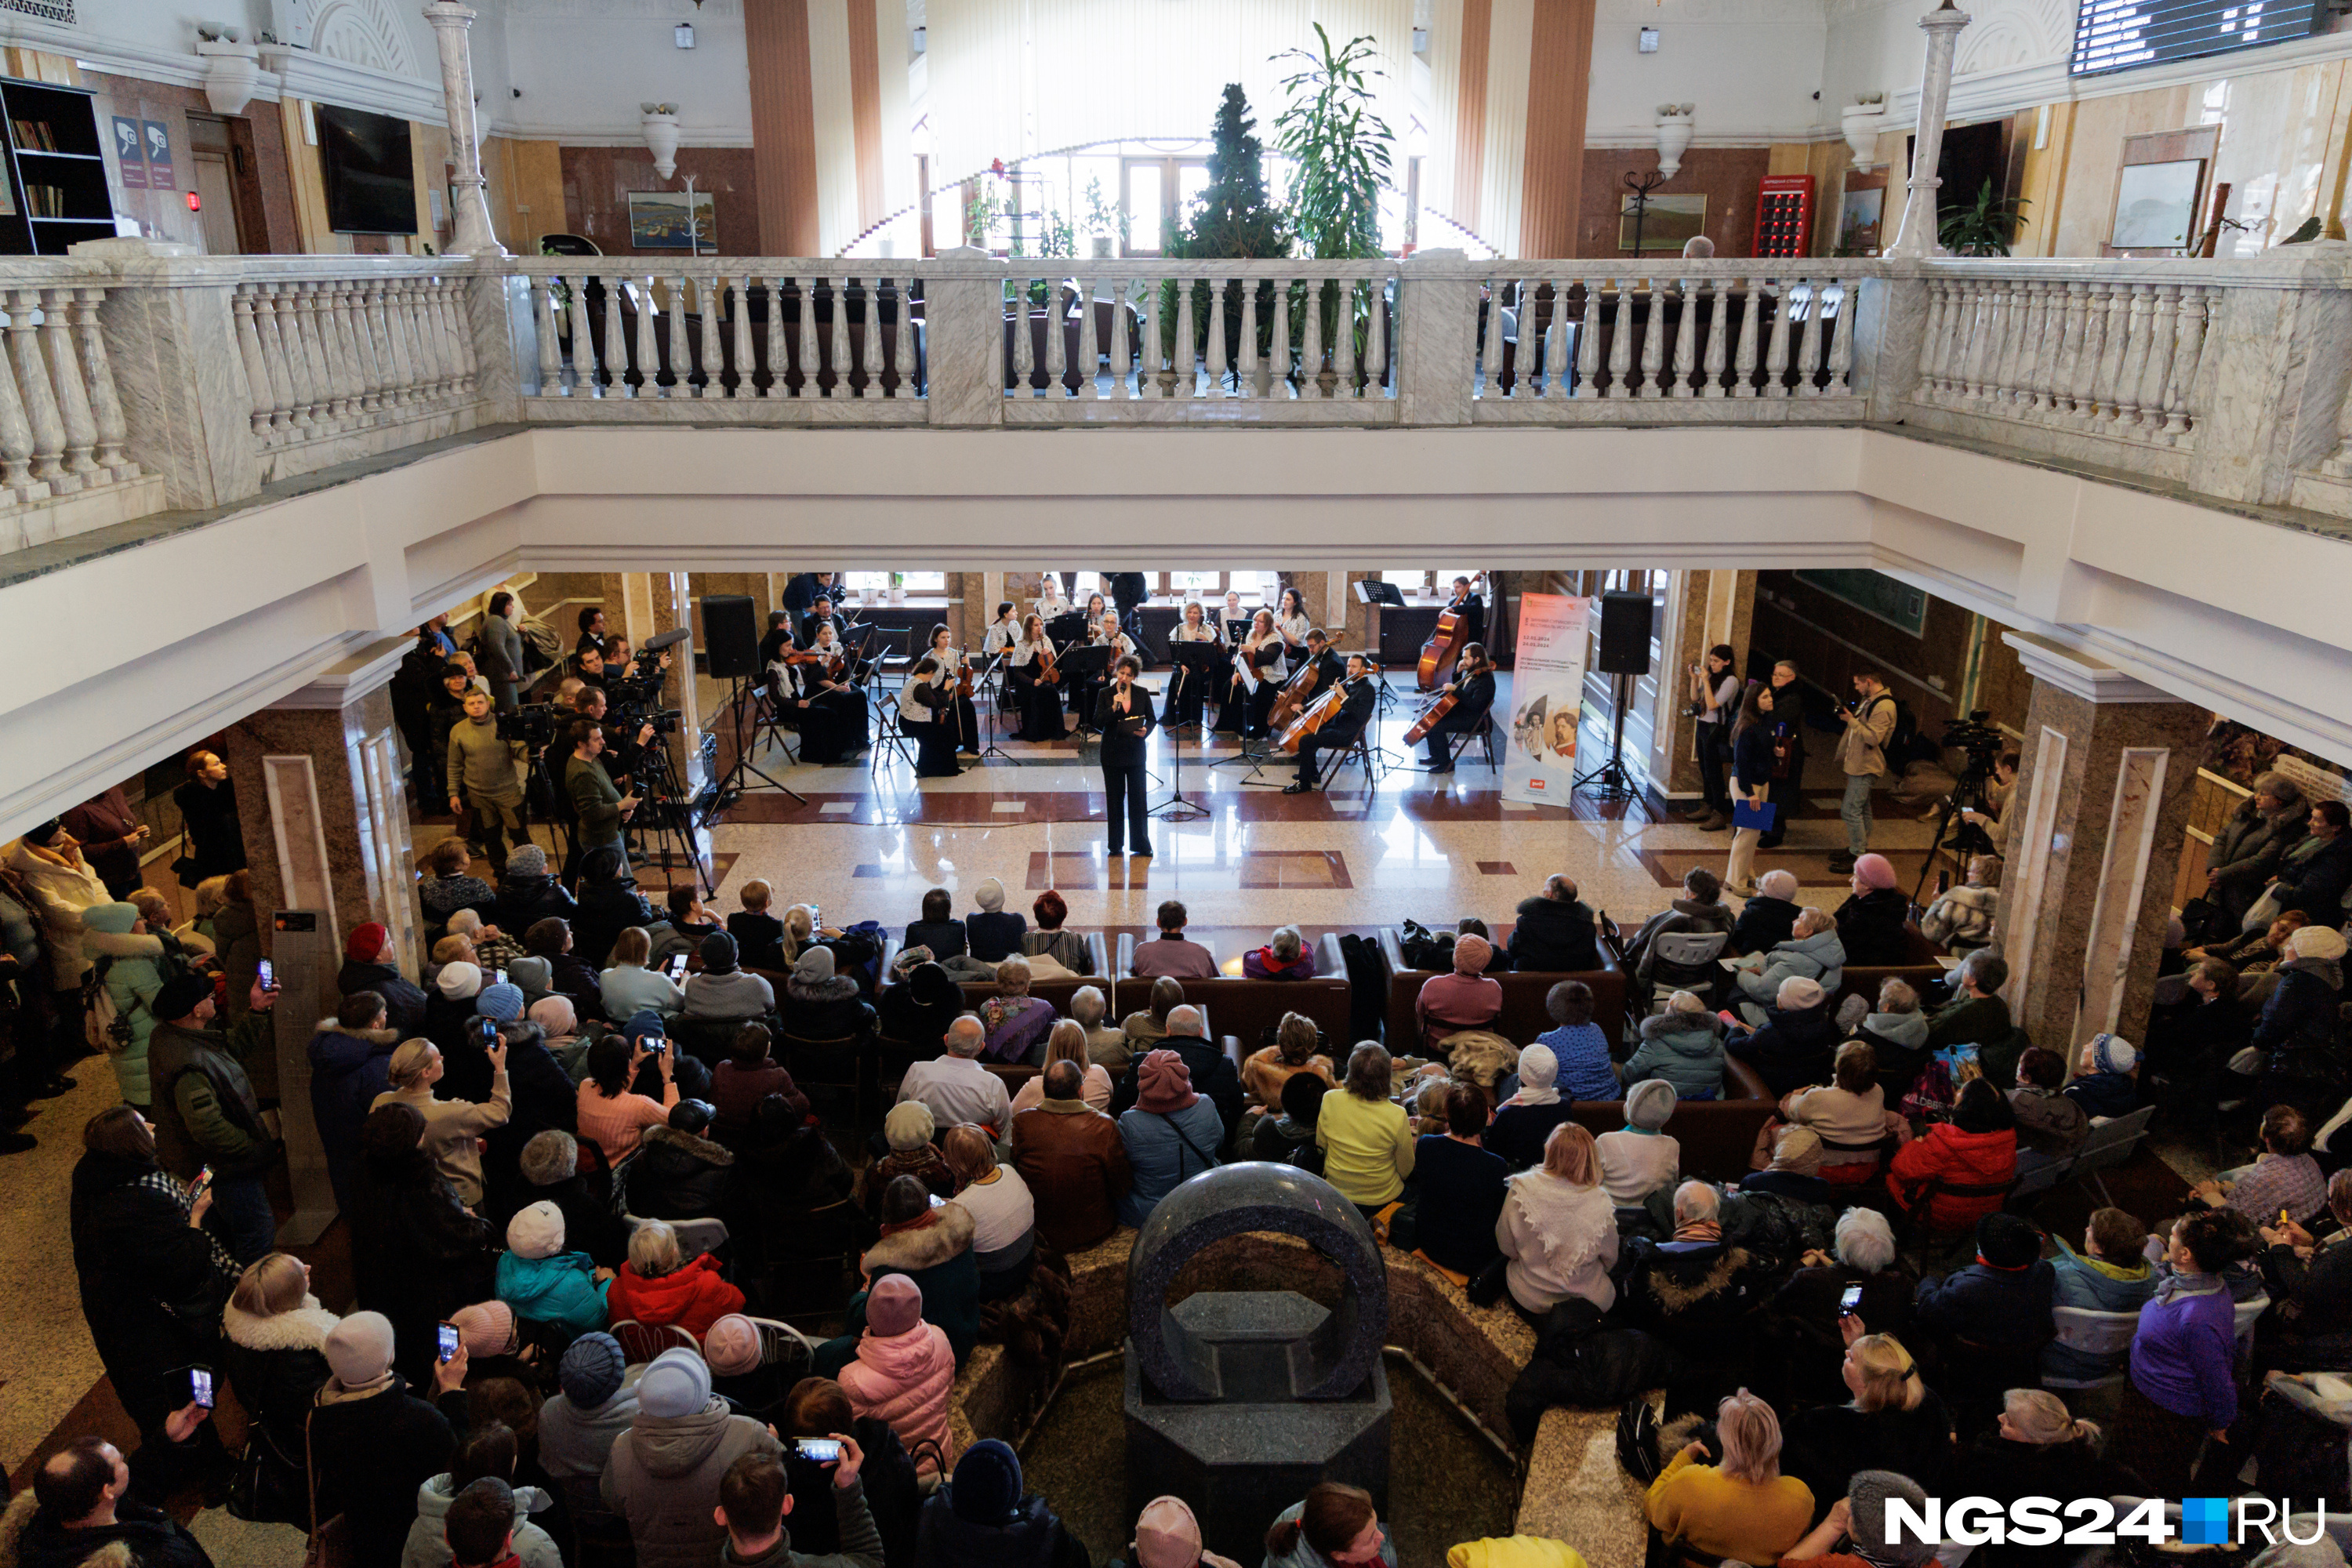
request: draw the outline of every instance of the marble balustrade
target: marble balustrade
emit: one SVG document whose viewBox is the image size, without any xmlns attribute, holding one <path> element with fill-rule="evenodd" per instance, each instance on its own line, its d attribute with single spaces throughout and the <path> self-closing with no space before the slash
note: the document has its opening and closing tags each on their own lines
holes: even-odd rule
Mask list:
<svg viewBox="0 0 2352 1568">
<path fill-rule="evenodd" d="M 480 380 L 476 340 L 467 321 L 465 274 L 432 258 L 321 257 L 268 263 L 266 272 L 236 281 L 230 299 L 237 360 L 242 363 L 252 438 L 257 451 L 270 454 L 319 440 L 396 426 L 477 403 Z M 275 473 L 299 472 L 299 464 L 273 463 Z"/>
</svg>

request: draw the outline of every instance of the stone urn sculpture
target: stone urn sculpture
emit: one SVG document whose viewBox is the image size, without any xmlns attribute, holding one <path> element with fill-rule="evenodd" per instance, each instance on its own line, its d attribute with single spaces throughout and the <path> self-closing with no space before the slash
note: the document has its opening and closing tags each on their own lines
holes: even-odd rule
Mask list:
<svg viewBox="0 0 2352 1568">
<path fill-rule="evenodd" d="M 215 113 L 228 117 L 241 114 L 252 99 L 260 82 L 259 49 L 257 46 L 227 41 L 198 43 L 197 52 L 205 61 L 205 90 L 209 107 Z"/>
<path fill-rule="evenodd" d="M 676 156 L 680 136 L 677 116 L 674 106 L 646 103 L 641 106 L 641 129 L 646 147 L 652 154 L 656 172 L 663 179 L 672 178 L 676 170 Z"/>
<path fill-rule="evenodd" d="M 1861 100 L 1843 110 L 1841 118 L 1843 134 L 1853 153 L 1852 167 L 1855 172 L 1868 172 L 1876 167 L 1875 155 L 1877 138 L 1885 122 L 1886 116 L 1884 94 L 1874 94 Z"/>
</svg>

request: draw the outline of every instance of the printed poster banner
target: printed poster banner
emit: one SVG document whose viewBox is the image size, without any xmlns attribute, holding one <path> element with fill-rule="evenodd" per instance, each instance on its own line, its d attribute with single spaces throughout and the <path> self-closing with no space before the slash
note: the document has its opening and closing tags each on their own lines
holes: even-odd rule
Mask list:
<svg viewBox="0 0 2352 1568">
<path fill-rule="evenodd" d="M 141 122 L 131 118 L 117 115 L 112 121 L 115 135 L 117 157 L 122 186 L 127 190 L 143 190 L 149 187 Z"/>
<path fill-rule="evenodd" d="M 1577 767 L 1577 738 L 1593 601 L 1588 597 L 1526 593 L 1520 599 L 1512 688 L 1514 700 L 1501 795 L 1506 799 L 1567 808 Z"/>
</svg>

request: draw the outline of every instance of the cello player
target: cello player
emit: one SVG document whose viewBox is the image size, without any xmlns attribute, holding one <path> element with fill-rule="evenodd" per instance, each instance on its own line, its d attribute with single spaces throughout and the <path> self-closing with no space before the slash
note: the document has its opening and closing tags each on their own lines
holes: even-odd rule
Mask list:
<svg viewBox="0 0 2352 1568">
<path fill-rule="evenodd" d="M 1424 769 L 1433 773 L 1452 773 L 1454 767 L 1446 744 L 1446 737 L 1474 731 L 1490 708 L 1495 695 L 1494 668 L 1482 644 L 1473 641 L 1465 645 L 1451 679 L 1438 689 L 1438 698 L 1451 692 L 1457 698 L 1453 707 L 1435 721 L 1425 736 Z"/>
<path fill-rule="evenodd" d="M 1339 711 L 1317 731 L 1299 741 L 1297 777 L 1282 791 L 1286 795 L 1305 794 L 1319 787 L 1318 750 L 1339 751 L 1353 743 L 1371 716 L 1377 693 L 1369 677 L 1369 666 L 1361 653 L 1349 655 L 1346 675 L 1338 689 L 1345 693 Z"/>
</svg>

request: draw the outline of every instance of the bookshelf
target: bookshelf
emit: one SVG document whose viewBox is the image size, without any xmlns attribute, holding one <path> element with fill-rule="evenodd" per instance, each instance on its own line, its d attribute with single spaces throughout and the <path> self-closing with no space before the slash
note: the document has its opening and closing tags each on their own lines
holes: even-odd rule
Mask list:
<svg viewBox="0 0 2352 1568">
<path fill-rule="evenodd" d="M 0 254 L 61 255 L 79 241 L 111 237 L 116 231 L 110 194 L 107 181 L 93 94 L 87 89 L 0 77 L 0 129 L 5 129 L 7 147 L 7 212 L 0 215 Z"/>
</svg>

